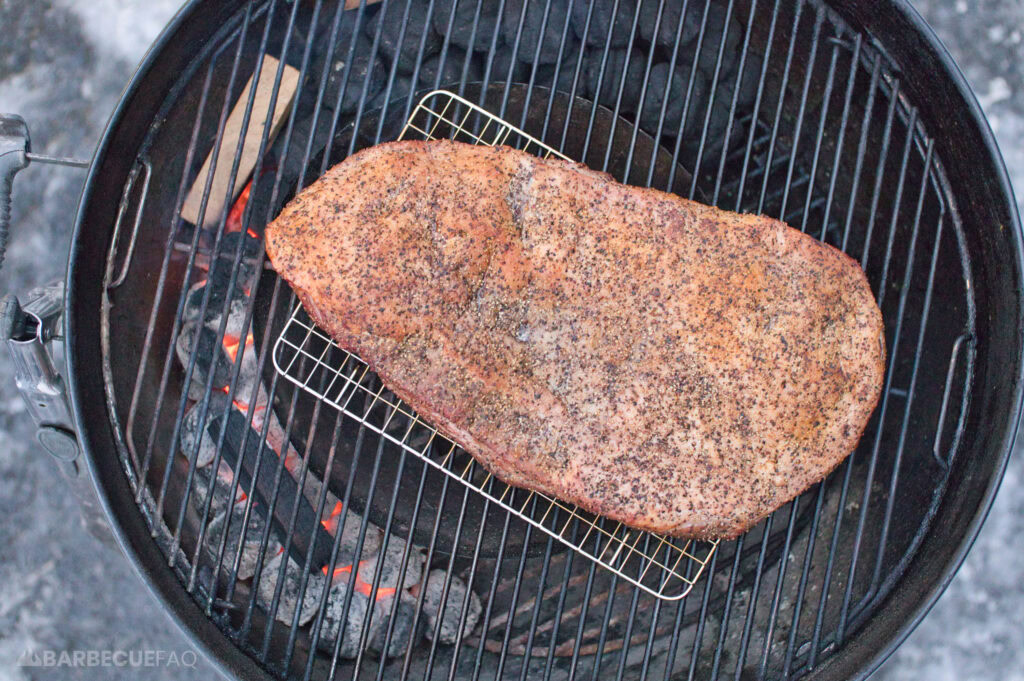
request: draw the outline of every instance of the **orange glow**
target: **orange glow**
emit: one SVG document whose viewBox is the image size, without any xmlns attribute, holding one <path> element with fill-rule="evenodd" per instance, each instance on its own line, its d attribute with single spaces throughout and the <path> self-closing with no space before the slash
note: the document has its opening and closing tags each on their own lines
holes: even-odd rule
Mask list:
<svg viewBox="0 0 1024 681">
<path fill-rule="evenodd" d="M 357 591 L 368 597 L 373 593 L 372 584 L 366 582 L 362 580 L 357 569 L 355 573 L 355 579 L 354 586 Z M 397 592 L 397 589 L 392 587 L 382 587 L 377 589 L 374 600 L 378 601 L 393 595 Z M 353 571 L 353 565 L 349 565 L 334 569 L 332 582 L 342 574 L 351 574 Z M 327 575 L 327 565 L 322 568 L 323 575 Z M 361 567 L 369 561 L 360 561 L 359 566 Z"/>
<path fill-rule="evenodd" d="M 341 514 L 343 510 L 343 504 L 338 500 L 328 517 L 321 521 L 321 523 L 327 531 L 333 533 L 337 527 L 338 523 L 338 518 Z"/>
<path fill-rule="evenodd" d="M 239 411 L 246 412 L 248 411 L 248 403 L 235 399 L 231 402 Z M 222 386 L 221 391 L 225 394 L 229 394 L 230 391 L 228 386 Z M 255 409 L 255 413 L 261 412 L 265 409 L 265 405 L 260 405 Z"/>
<path fill-rule="evenodd" d="M 246 185 L 233 205 L 228 215 L 225 226 L 225 230 L 227 233 L 241 231 L 243 216 L 250 194 L 252 182 L 251 179 Z M 251 230 L 247 230 L 251 237 L 257 238 Z"/>
<path fill-rule="evenodd" d="M 236 336 L 225 334 L 223 344 L 225 350 L 232 362 L 236 361 L 237 356 L 240 344 L 240 339 Z M 251 347 L 254 343 L 254 338 L 251 332 L 246 336 L 246 347 Z"/>
</svg>

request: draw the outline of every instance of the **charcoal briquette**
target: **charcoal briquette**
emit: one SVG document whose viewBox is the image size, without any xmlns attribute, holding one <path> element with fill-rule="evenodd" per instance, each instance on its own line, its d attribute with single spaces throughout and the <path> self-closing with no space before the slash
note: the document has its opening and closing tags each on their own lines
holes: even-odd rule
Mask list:
<svg viewBox="0 0 1024 681">
<path fill-rule="evenodd" d="M 671 50 L 675 44 L 678 34 L 680 48 L 690 43 L 698 36 L 706 3 L 701 0 L 690 0 L 685 7 L 685 16 L 683 15 L 684 3 L 676 0 L 665 0 L 659 24 L 658 19 L 660 2 L 656 0 L 647 0 L 641 3 L 638 30 L 643 39 Z"/>
<path fill-rule="evenodd" d="M 720 49 L 723 41 L 723 28 L 725 45 L 719 72 L 719 80 L 725 79 L 732 74 L 738 61 L 740 44 L 743 36 L 743 31 L 734 13 L 726 26 L 726 8 L 714 3 L 709 6 L 705 34 L 697 55 L 697 43 L 693 42 L 681 47 L 677 54 L 677 64 L 689 69 L 696 57 L 698 68 L 709 82 L 714 77 Z"/>
<path fill-rule="evenodd" d="M 598 47 L 624 47 L 629 44 L 636 8 L 636 0 L 572 0 L 571 15 L 572 22 L 576 35 L 585 40 L 586 45 Z M 587 22 L 589 12 L 589 30 Z M 654 2 L 655 8 L 658 2 Z M 647 5 L 651 4 L 648 0 Z"/>
<path fill-rule="evenodd" d="M 515 44 L 518 36 L 518 59 L 526 63 L 552 64 L 558 61 L 565 25 L 568 20 L 569 0 L 550 0 L 550 8 L 545 22 L 545 4 L 526 0 L 506 0 L 502 23 L 502 33 L 506 44 Z M 578 41 L 573 31 L 569 30 L 565 36 L 564 52 L 576 50 Z M 525 17 L 521 14 L 526 3 Z M 520 32 L 520 19 L 522 19 L 522 26 Z"/>
<path fill-rule="evenodd" d="M 429 57 L 437 53 L 441 47 L 441 40 L 427 16 L 427 3 L 422 0 L 411 0 L 407 3 L 399 0 L 388 2 L 366 23 L 365 31 L 371 42 L 380 28 L 379 51 L 392 63 L 398 61 L 397 69 L 399 73 L 407 74 L 412 72 L 417 60 Z M 400 30 L 408 8 L 408 15 L 404 36 Z M 423 41 L 423 52 L 419 51 Z"/>
<path fill-rule="evenodd" d="M 667 101 L 661 134 L 670 136 L 691 135 L 698 127 L 706 111 L 707 86 L 703 75 L 699 70 L 694 73 L 692 90 L 690 96 L 685 125 L 681 126 L 683 113 L 687 100 L 686 95 L 689 78 L 689 72 L 683 73 L 677 66 L 670 75 L 670 65 L 662 62 L 652 68 L 645 98 L 640 114 L 641 127 L 651 134 L 657 134 L 663 101 Z"/>
<path fill-rule="evenodd" d="M 463 626 L 460 633 L 459 625 L 463 618 L 463 612 L 468 586 L 461 578 L 452 575 L 443 612 L 441 612 L 441 599 L 446 580 L 446 571 L 438 569 L 429 573 L 424 589 L 422 613 L 426 623 L 427 636 L 432 640 L 436 638 L 439 643 L 452 645 L 465 636 L 472 632 L 478 621 L 482 610 L 480 599 L 474 592 L 470 591 Z"/>
<path fill-rule="evenodd" d="M 646 56 L 638 49 L 618 49 L 609 51 L 603 69 L 600 52 L 591 55 L 587 64 L 587 89 L 596 102 L 610 108 L 614 107 L 622 87 L 621 111 L 632 111 L 636 109 L 643 84 L 643 80 L 646 64 Z M 598 90 L 600 80 L 600 92 Z"/>
<path fill-rule="evenodd" d="M 399 600 L 396 608 L 393 596 L 381 599 L 375 603 L 374 619 L 380 619 L 380 626 L 373 626 L 377 634 L 369 643 L 370 649 L 385 657 L 391 658 L 402 656 L 411 644 L 415 644 L 421 629 L 417 627 L 416 600 L 405 591 L 398 591 Z M 390 639 L 387 637 L 389 625 L 391 629 Z"/>
<path fill-rule="evenodd" d="M 581 68 L 575 91 L 573 89 L 573 85 L 576 74 L 577 65 L 581 56 L 579 48 L 564 56 L 561 64 L 542 65 L 537 71 L 536 84 L 545 87 L 551 87 L 554 82 L 554 90 L 589 98 L 591 94 L 587 84 L 587 75 L 585 66 Z M 555 76 L 556 68 L 558 72 L 556 81 Z"/>
<path fill-rule="evenodd" d="M 200 325 L 194 321 L 183 325 L 175 342 L 176 356 L 183 367 L 187 368 L 194 351 L 195 359 L 192 377 L 193 381 L 205 384 L 211 370 L 215 373 L 212 388 L 219 389 L 227 385 L 231 376 L 231 361 L 217 341 L 217 333 L 207 325 Z"/>
<path fill-rule="evenodd" d="M 196 469 L 193 476 L 192 489 L 189 500 L 199 515 L 203 514 L 208 494 L 212 493 L 212 499 L 210 503 L 210 514 L 211 518 L 227 507 L 228 501 L 233 493 L 236 498 L 236 505 L 243 497 L 243 492 L 240 487 L 236 488 L 232 481 L 233 475 L 231 467 L 222 460 L 218 468 L 220 472 L 212 482 L 211 490 L 211 479 L 213 475 L 213 467 L 209 465 Z"/>
<path fill-rule="evenodd" d="M 468 57 L 469 61 L 465 82 L 472 82 L 481 80 L 482 74 L 478 59 L 473 55 L 468 56 L 464 50 L 454 47 L 450 47 L 446 54 L 436 55 L 424 61 L 420 67 L 419 76 L 420 85 L 431 88 L 458 85 L 462 80 L 462 76 Z M 444 63 L 440 62 L 444 55 Z"/>
<path fill-rule="evenodd" d="M 249 522 L 245 521 L 245 503 L 234 505 L 227 528 L 227 538 L 220 564 L 223 571 L 232 571 L 237 554 L 241 552 L 237 575 L 238 579 L 248 579 L 253 576 L 259 555 L 259 551 L 266 525 L 262 515 L 256 508 L 250 509 Z M 210 561 L 216 561 L 224 535 L 226 514 L 222 512 L 211 520 L 208 526 L 205 543 Z M 268 559 L 277 555 L 282 547 L 272 531 L 268 538 L 265 555 Z M 240 538 L 242 542 L 239 549 Z"/>
<path fill-rule="evenodd" d="M 202 401 L 198 401 L 189 408 L 183 419 L 179 437 L 181 454 L 188 459 L 196 455 L 196 467 L 201 468 L 207 466 L 213 461 L 216 453 L 216 442 L 206 426 L 215 418 L 224 412 L 226 398 L 220 391 L 211 394 L 205 410 Z"/>
<path fill-rule="evenodd" d="M 355 658 L 360 649 L 360 642 L 367 617 L 371 610 L 371 601 L 367 596 L 356 590 L 349 592 L 347 582 L 337 582 L 331 587 L 324 613 L 318 646 L 322 652 L 332 653 L 339 635 L 342 637 L 338 655 L 343 658 Z M 372 616 L 369 625 L 372 629 L 367 633 L 366 640 L 370 641 L 380 637 L 381 624 L 385 618 Z M 348 611 L 345 610 L 346 597 L 350 598 Z"/>
<path fill-rule="evenodd" d="M 400 570 L 407 543 L 404 539 L 395 535 L 389 535 L 386 549 L 369 559 L 363 553 L 363 559 L 359 565 L 359 578 L 367 584 L 372 584 L 379 566 L 382 562 L 378 584 L 378 589 L 407 589 L 420 582 L 422 576 L 425 552 L 422 548 L 414 545 L 409 549 L 409 555 L 404 574 Z"/>
<path fill-rule="evenodd" d="M 270 609 L 279 579 L 282 561 L 287 559 L 287 565 L 277 610 L 274 615 L 275 619 L 284 623 L 291 624 L 299 598 L 303 580 L 302 567 L 283 551 L 274 556 L 264 564 L 260 577 L 257 593 L 257 599 L 261 607 L 266 610 Z M 299 617 L 299 624 L 303 625 L 311 621 L 318 611 L 321 594 L 327 583 L 326 577 L 318 572 L 307 574 L 305 590 L 302 596 L 302 604 Z"/>
<path fill-rule="evenodd" d="M 432 22 L 435 30 L 443 39 L 446 35 L 450 43 L 465 50 L 489 50 L 496 28 L 501 5 L 500 0 L 435 0 Z M 476 23 L 476 34 L 472 33 Z M 476 18 L 479 5 L 479 19 Z M 451 14 L 454 5 L 454 18 Z M 449 32 L 449 20 L 452 26 Z"/>
<path fill-rule="evenodd" d="M 385 88 L 373 98 L 367 106 L 367 110 L 372 110 L 384 108 L 387 104 L 407 99 L 409 93 L 412 89 L 412 82 L 410 77 L 406 75 L 396 75 L 390 93 L 385 85 Z"/>
<path fill-rule="evenodd" d="M 324 96 L 324 105 L 331 109 L 336 109 L 348 114 L 356 110 L 362 97 L 365 85 L 367 100 L 375 96 L 386 83 L 387 73 L 379 57 L 372 55 L 372 43 L 363 33 L 355 37 L 355 48 L 351 55 L 351 66 L 349 66 L 350 45 L 339 45 L 331 61 L 327 87 Z M 349 78 L 345 81 L 346 68 Z"/>
<path fill-rule="evenodd" d="M 531 66 L 514 57 L 512 47 L 501 42 L 496 48 L 490 72 L 490 82 L 509 82 L 528 83 L 531 71 Z M 485 68 L 487 56 L 483 56 Z"/>
<path fill-rule="evenodd" d="M 709 141 L 716 141 L 723 137 L 730 118 L 729 114 L 732 109 L 734 91 L 737 85 L 738 74 L 733 74 L 724 80 L 719 82 L 718 86 L 714 91 L 714 101 L 711 106 L 711 113 L 708 125 L 708 132 L 707 137 Z M 744 69 L 745 74 L 740 83 L 733 120 L 737 120 L 742 117 L 755 99 L 760 75 L 760 59 L 753 63 L 747 62 Z"/>
</svg>

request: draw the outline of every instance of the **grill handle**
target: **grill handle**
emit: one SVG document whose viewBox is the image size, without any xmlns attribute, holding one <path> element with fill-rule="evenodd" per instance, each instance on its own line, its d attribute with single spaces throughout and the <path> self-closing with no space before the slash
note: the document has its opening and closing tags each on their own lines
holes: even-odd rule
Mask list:
<svg viewBox="0 0 1024 681">
<path fill-rule="evenodd" d="M 17 172 L 28 165 L 28 154 L 30 150 L 30 139 L 27 125 L 22 117 L 12 114 L 0 114 L 0 270 L 2 268 L 8 240 L 11 215 L 11 198 L 14 177 Z"/>
<path fill-rule="evenodd" d="M 2 268 L 9 236 L 9 230 L 11 219 L 11 200 L 15 175 L 32 161 L 81 168 L 86 168 L 90 164 L 88 160 L 47 156 L 32 153 L 28 126 L 23 118 L 14 114 L 0 114 L 0 270 Z"/>
</svg>

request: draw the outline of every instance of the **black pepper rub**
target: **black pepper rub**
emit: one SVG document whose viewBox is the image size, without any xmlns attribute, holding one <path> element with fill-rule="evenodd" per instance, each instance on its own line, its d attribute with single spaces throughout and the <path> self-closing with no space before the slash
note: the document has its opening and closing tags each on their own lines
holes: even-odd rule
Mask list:
<svg viewBox="0 0 1024 681">
<path fill-rule="evenodd" d="M 396 142 L 367 149 L 345 160 L 297 196 L 267 229 L 267 251 L 277 271 L 290 282 L 314 319 L 342 345 L 367 360 L 388 387 L 505 481 L 561 498 L 635 527 L 685 537 L 734 537 L 829 473 L 854 449 L 881 392 L 885 358 L 882 319 L 863 273 L 852 259 L 773 219 L 722 211 L 657 191 L 625 186 L 577 164 L 537 158 L 509 148 L 490 148 L 443 142 Z"/>
</svg>

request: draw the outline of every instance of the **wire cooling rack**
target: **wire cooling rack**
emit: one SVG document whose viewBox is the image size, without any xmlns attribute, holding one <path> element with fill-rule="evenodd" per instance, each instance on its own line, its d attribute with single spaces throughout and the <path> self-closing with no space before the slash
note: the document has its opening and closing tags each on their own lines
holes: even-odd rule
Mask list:
<svg viewBox="0 0 1024 681">
<path fill-rule="evenodd" d="M 650 594 L 667 601 L 685 597 L 702 574 L 719 542 L 694 542 L 636 530 L 536 492 L 514 488 L 493 477 L 455 443 L 423 421 L 410 408 L 380 385 L 361 358 L 338 347 L 327 334 L 315 326 L 300 305 L 295 308 L 274 347 L 273 362 L 278 372 L 300 388 L 501 507 Z M 559 152 L 501 119 L 453 93 L 438 89 L 422 97 L 397 139 L 452 139 L 473 144 L 512 146 L 545 158 L 556 156 L 569 160 Z"/>
</svg>

